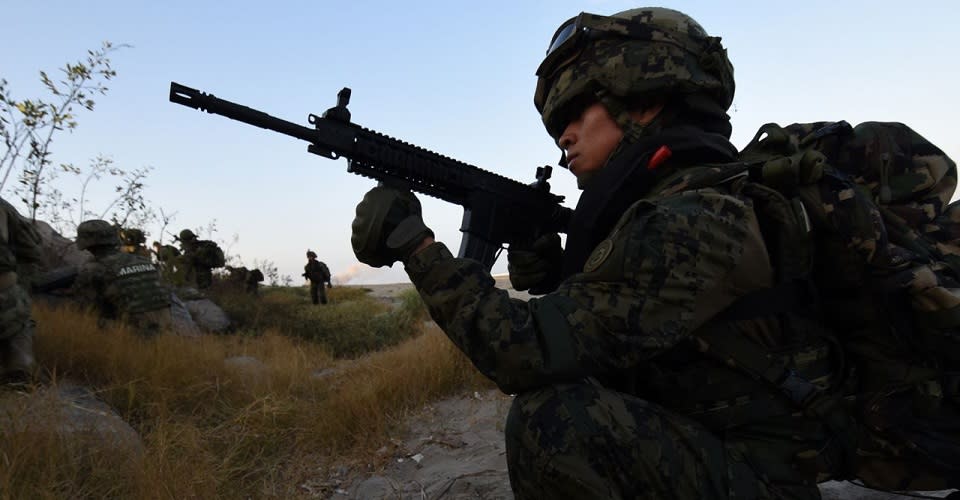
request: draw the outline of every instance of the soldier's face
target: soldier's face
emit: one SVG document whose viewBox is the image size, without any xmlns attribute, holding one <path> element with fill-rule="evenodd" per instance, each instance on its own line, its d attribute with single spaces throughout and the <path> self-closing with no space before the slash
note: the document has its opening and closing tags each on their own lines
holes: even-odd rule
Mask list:
<svg viewBox="0 0 960 500">
<path fill-rule="evenodd" d="M 565 151 L 569 170 L 578 178 L 578 186 L 582 189 L 590 178 L 605 165 L 623 137 L 623 132 L 604 106 L 598 101 L 583 109 L 579 116 L 568 124 L 558 142 L 560 147 Z M 647 125 L 656 117 L 663 108 L 662 102 L 644 110 L 630 112 L 631 118 L 640 125 Z"/>
<path fill-rule="evenodd" d="M 585 182 L 603 167 L 623 136 L 622 131 L 603 105 L 598 102 L 585 107 L 580 115 L 568 124 L 559 140 L 559 145 L 566 153 L 569 170 L 577 177 L 579 183 L 582 189 Z"/>
</svg>

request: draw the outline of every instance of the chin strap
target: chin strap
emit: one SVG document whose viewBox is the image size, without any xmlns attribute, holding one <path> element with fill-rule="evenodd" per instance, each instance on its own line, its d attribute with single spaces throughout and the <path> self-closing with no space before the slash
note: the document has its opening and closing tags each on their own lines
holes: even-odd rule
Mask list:
<svg viewBox="0 0 960 500">
<path fill-rule="evenodd" d="M 597 100 L 602 104 L 623 132 L 624 134 L 621 144 L 632 144 L 638 142 L 642 137 L 648 133 L 647 126 L 641 124 L 634 120 L 630 113 L 630 109 L 626 105 L 623 100 L 611 94 L 605 89 L 599 89 L 596 93 Z"/>
<path fill-rule="evenodd" d="M 630 110 L 622 99 L 609 93 L 606 89 L 598 89 L 595 94 L 598 100 L 605 108 L 623 132 L 623 137 L 617 146 L 611 153 L 606 162 L 608 164 L 622 152 L 627 147 L 640 141 L 643 137 L 655 132 L 660 128 L 653 125 L 658 122 L 659 116 L 653 120 L 650 124 L 644 125 L 637 122 L 630 114 Z"/>
</svg>

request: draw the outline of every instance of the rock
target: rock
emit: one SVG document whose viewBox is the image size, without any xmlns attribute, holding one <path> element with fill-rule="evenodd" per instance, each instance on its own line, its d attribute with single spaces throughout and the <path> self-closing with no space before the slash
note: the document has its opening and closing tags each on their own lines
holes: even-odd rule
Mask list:
<svg viewBox="0 0 960 500">
<path fill-rule="evenodd" d="M 201 333 L 199 327 L 194 321 L 190 312 L 186 304 L 175 293 L 171 293 L 171 299 L 170 312 L 174 333 L 183 336 L 199 336 Z"/>
<path fill-rule="evenodd" d="M 266 365 L 257 358 L 250 356 L 235 356 L 224 360 L 224 364 L 227 368 L 239 373 L 248 378 L 255 381 L 263 378 L 268 370 Z"/>
<path fill-rule="evenodd" d="M 42 259 L 39 265 L 40 269 L 51 269 L 66 266 L 73 266 L 78 268 L 86 262 L 92 259 L 92 254 L 84 250 L 78 249 L 73 240 L 65 237 L 56 232 L 49 224 L 43 221 L 37 220 L 34 224 L 41 238 Z"/>
<path fill-rule="evenodd" d="M 374 476 L 365 480 L 358 485 L 352 493 L 348 493 L 350 498 L 363 499 L 373 499 L 400 498 L 398 489 L 398 485 L 389 479 L 381 476 Z"/>
<path fill-rule="evenodd" d="M 184 299 L 183 302 L 189 312 L 194 323 L 202 330 L 215 333 L 224 333 L 228 331 L 231 325 L 231 321 L 224 311 L 216 304 L 208 298 L 197 298 L 189 300 Z"/>
<path fill-rule="evenodd" d="M 73 438 L 83 444 L 93 442 L 115 454 L 123 454 L 132 458 L 142 455 L 144 449 L 139 434 L 131 427 L 109 406 L 98 399 L 90 390 L 74 384 L 62 382 L 52 387 L 44 387 L 28 393 L 5 390 L 0 391 L 0 428 L 13 432 L 54 433 L 69 442 Z"/>
<path fill-rule="evenodd" d="M 943 498 L 950 494 L 953 490 L 910 493 L 902 495 L 895 493 L 872 490 L 847 481 L 830 481 L 819 484 L 819 487 L 823 500 L 898 500 L 902 499 L 906 500 L 914 498 L 918 495 L 931 498 Z"/>
</svg>

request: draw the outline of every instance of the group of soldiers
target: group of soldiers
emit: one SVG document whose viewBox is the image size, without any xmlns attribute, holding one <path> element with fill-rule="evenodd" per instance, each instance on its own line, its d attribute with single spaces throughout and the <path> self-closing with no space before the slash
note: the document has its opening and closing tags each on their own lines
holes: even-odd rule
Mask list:
<svg viewBox="0 0 960 500">
<path fill-rule="evenodd" d="M 171 286 L 193 286 L 202 291 L 213 284 L 213 268 L 223 268 L 228 272 L 226 282 L 237 286 L 247 293 L 257 295 L 264 275 L 260 270 L 226 265 L 223 251 L 214 241 L 199 239 L 193 231 L 184 228 L 175 238 L 181 247 L 154 241 L 152 252 L 145 247 L 146 238 L 143 230 L 122 228 L 105 220 L 87 220 L 78 225 L 76 243 L 78 249 L 90 252 L 94 256 L 67 279 L 70 295 L 82 304 L 96 309 L 101 321 L 122 320 L 143 336 L 152 336 L 173 326 Z M 35 226 L 6 201 L 0 198 L 0 383 L 23 383 L 33 378 L 36 366 L 33 349 L 34 323 L 31 312 L 30 284 L 39 289 L 30 275 L 42 260 L 42 239 Z M 314 304 L 327 302 L 324 284 L 332 287 L 329 269 L 310 250 L 304 276 L 311 281 L 311 296 Z"/>
<path fill-rule="evenodd" d="M 153 250 L 148 250 L 145 245 L 146 237 L 141 229 L 119 229 L 118 235 L 121 243 L 120 250 L 125 253 L 142 256 L 155 261 L 164 279 L 176 285 L 190 285 L 200 289 L 209 288 L 213 282 L 213 268 L 227 268 L 233 282 L 237 273 L 233 269 L 246 271 L 240 281 L 248 291 L 256 295 L 259 282 L 263 281 L 262 272 L 253 273 L 245 268 L 232 268 L 226 265 L 224 252 L 213 240 L 200 240 L 192 230 L 184 229 L 174 239 L 180 243 L 180 248 L 169 244 L 161 244 L 158 240 L 152 243 Z M 247 283 L 247 279 L 254 279 L 252 285 Z M 250 277 L 260 275 L 259 281 Z"/>
</svg>

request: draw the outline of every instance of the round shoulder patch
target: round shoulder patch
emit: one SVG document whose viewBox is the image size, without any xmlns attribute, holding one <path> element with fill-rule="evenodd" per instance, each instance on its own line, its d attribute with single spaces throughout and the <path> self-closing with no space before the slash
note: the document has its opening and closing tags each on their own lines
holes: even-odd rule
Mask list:
<svg viewBox="0 0 960 500">
<path fill-rule="evenodd" d="M 613 248 L 613 243 L 611 239 L 607 239 L 598 244 L 597 246 L 590 255 L 584 266 L 584 272 L 591 272 L 596 270 L 608 257 L 611 253 Z"/>
</svg>

